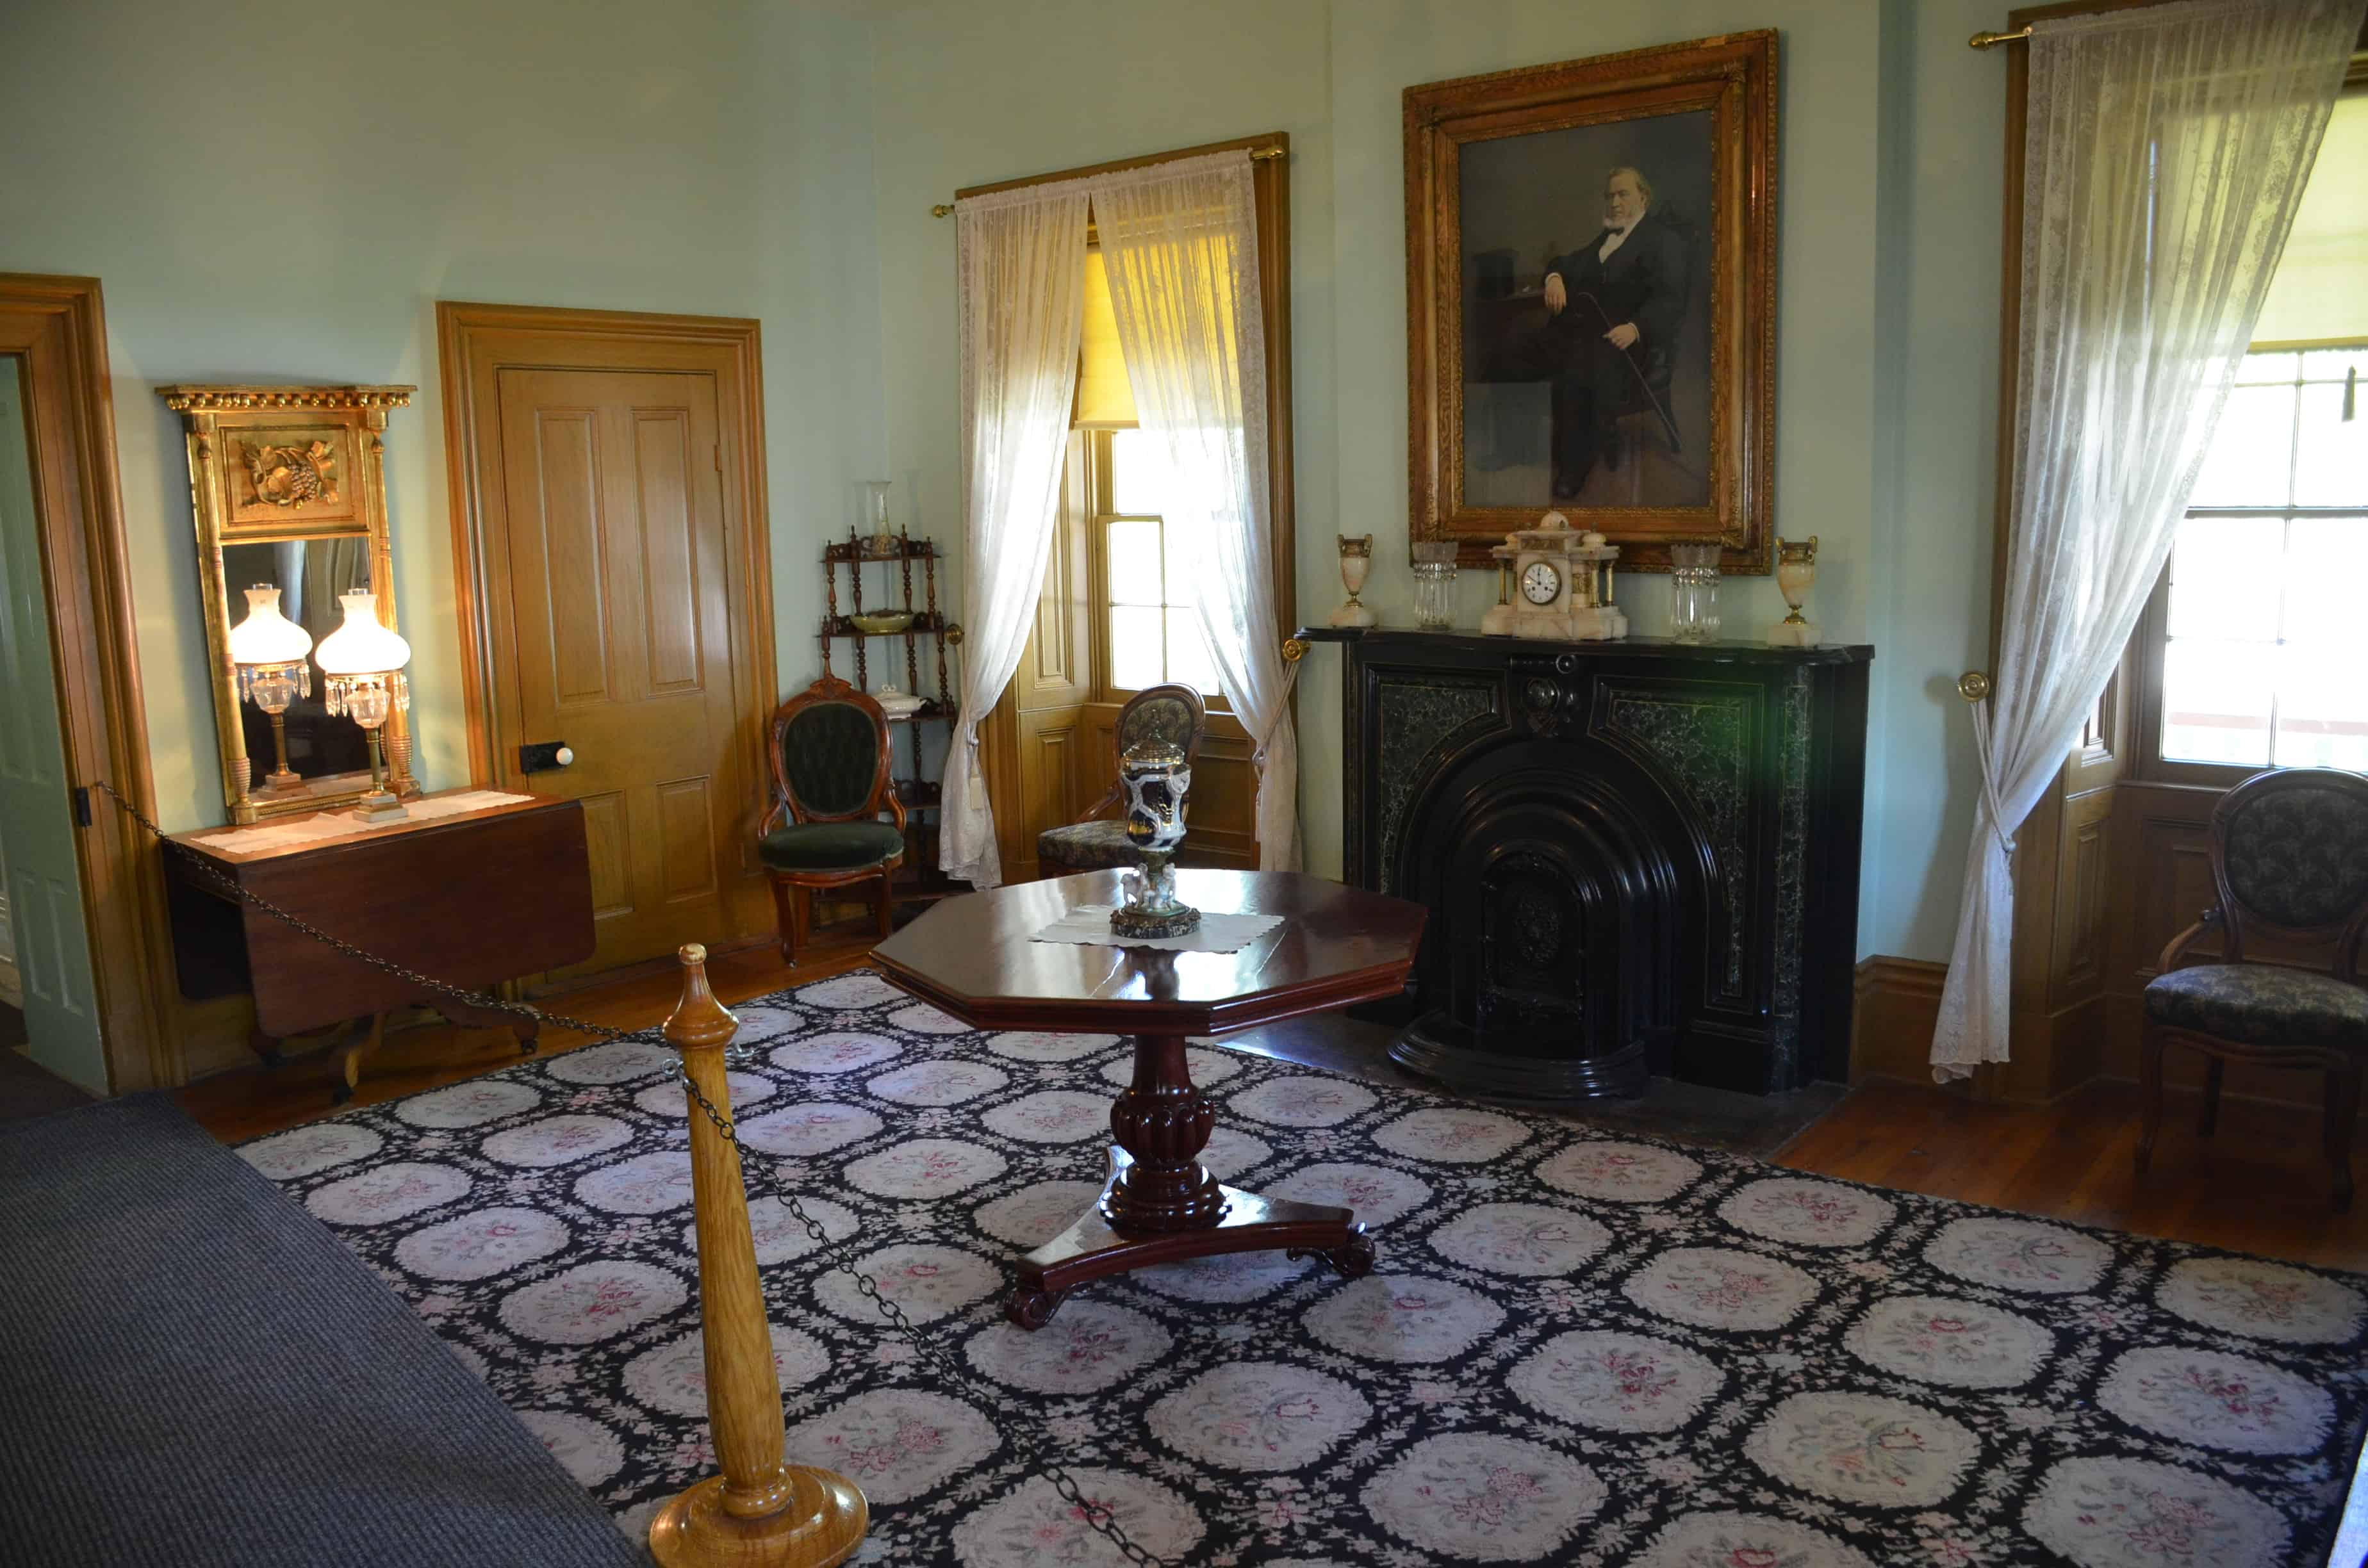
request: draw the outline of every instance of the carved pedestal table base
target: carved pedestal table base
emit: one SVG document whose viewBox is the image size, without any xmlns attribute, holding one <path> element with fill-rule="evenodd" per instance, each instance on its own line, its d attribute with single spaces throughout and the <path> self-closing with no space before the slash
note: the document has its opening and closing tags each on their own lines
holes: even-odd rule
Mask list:
<svg viewBox="0 0 2368 1568">
<path fill-rule="evenodd" d="M 1269 1199 L 1221 1185 L 1198 1159 L 1214 1128 L 1215 1109 L 1190 1080 L 1185 1043 L 1400 993 L 1420 942 L 1426 915 L 1421 906 L 1297 872 L 1177 870 L 1176 896 L 1211 916 L 1270 916 L 1245 945 L 1227 952 L 1185 952 L 1034 938 L 1087 904 L 1107 909 L 1121 891 L 1117 871 L 1088 872 L 946 899 L 875 949 L 873 961 L 896 985 L 975 1028 L 1127 1036 L 1134 1040 L 1133 1078 L 1112 1107 L 1110 1173 L 1093 1210 L 1020 1261 L 1006 1316 L 1023 1329 L 1042 1328 L 1076 1285 L 1118 1272 L 1218 1254 L 1276 1249 L 1320 1256 L 1351 1278 L 1372 1267 L 1373 1245 L 1349 1209 Z"/>
<path fill-rule="evenodd" d="M 1230 1252 L 1283 1249 L 1294 1256 L 1318 1255 L 1347 1278 L 1369 1273 L 1376 1258 L 1372 1243 L 1349 1209 L 1263 1197 L 1223 1185 L 1196 1159 L 1214 1128 L 1214 1109 L 1190 1080 L 1183 1036 L 1137 1036 L 1134 1079 L 1113 1106 L 1109 1174 L 1094 1208 L 1051 1241 L 1021 1258 L 1005 1313 L 1009 1322 L 1030 1331 L 1046 1325 L 1072 1289 L 1088 1280 L 1144 1267 Z"/>
</svg>

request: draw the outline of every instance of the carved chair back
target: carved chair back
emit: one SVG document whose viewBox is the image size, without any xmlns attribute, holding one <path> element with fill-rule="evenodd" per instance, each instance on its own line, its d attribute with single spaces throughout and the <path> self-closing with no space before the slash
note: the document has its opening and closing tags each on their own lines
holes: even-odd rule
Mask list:
<svg viewBox="0 0 2368 1568">
<path fill-rule="evenodd" d="M 1189 686 L 1167 684 L 1143 689 L 1121 707 L 1115 729 L 1115 742 L 1120 757 L 1133 745 L 1150 737 L 1164 740 L 1182 750 L 1189 767 L 1195 759 L 1206 729 L 1206 710 L 1200 694 Z"/>
<path fill-rule="evenodd" d="M 1199 693 L 1188 685 L 1166 684 L 1142 689 L 1121 706 L 1113 733 L 1112 781 L 1105 793 L 1086 813 L 1087 821 L 1123 802 L 1123 788 L 1116 777 L 1118 761 L 1133 745 L 1146 738 L 1162 738 L 1183 752 L 1188 768 L 1193 765 L 1207 727 L 1205 706 Z"/>
<path fill-rule="evenodd" d="M 885 809 L 901 827 L 905 814 L 892 782 L 892 737 L 884 711 L 871 696 L 839 677 L 825 676 L 779 706 L 771 721 L 769 752 L 776 787 L 775 798 L 758 831 L 769 831 L 782 817 L 798 824 L 875 818 Z"/>
<path fill-rule="evenodd" d="M 2241 963 L 2248 929 L 2280 937 L 2307 941 L 2335 940 L 2334 972 L 2340 979 L 2358 983 L 2361 937 L 2368 930 L 2368 777 L 2332 769 L 2287 769 L 2259 774 L 2226 792 L 2211 818 L 2213 863 L 2223 937 L 2222 962 Z"/>
</svg>

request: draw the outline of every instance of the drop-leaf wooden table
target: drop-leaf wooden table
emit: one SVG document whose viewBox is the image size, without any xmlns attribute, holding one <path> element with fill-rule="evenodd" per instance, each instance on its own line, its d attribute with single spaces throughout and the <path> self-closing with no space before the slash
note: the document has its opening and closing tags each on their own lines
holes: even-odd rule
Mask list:
<svg viewBox="0 0 2368 1568">
<path fill-rule="evenodd" d="M 1178 897 L 1200 909 L 1281 915 L 1282 923 L 1231 954 L 1032 941 L 1035 934 L 1079 904 L 1118 903 L 1120 872 L 1104 870 L 959 896 L 938 904 L 875 949 L 875 961 L 898 985 L 976 1028 L 1058 1032 L 1112 1032 L 1134 1036 L 1133 1079 L 1112 1106 L 1110 1172 L 1096 1205 L 1059 1235 L 1022 1258 L 1006 1315 L 1023 1329 L 1042 1328 L 1076 1285 L 1110 1274 L 1209 1255 L 1269 1249 L 1316 1255 L 1350 1278 L 1372 1268 L 1373 1245 L 1349 1209 L 1265 1198 L 1223 1185 L 1197 1160 L 1214 1127 L 1215 1108 L 1189 1078 L 1187 1039 L 1215 1036 L 1399 993 L 1417 954 L 1427 914 L 1420 905 L 1297 872 L 1178 871 Z"/>
</svg>

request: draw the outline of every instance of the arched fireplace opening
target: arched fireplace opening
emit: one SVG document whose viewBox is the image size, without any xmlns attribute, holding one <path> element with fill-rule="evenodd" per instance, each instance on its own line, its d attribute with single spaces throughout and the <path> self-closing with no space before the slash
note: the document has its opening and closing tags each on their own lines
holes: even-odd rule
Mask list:
<svg viewBox="0 0 2368 1568">
<path fill-rule="evenodd" d="M 1588 740 L 1509 734 L 1449 762 L 1411 801 L 1392 860 L 1401 892 L 1434 911 L 1417 979 L 1421 1011 L 1391 1049 L 1399 1063 L 1470 1094 L 1559 1099 L 1641 1094 L 1649 1074 L 1668 1073 L 1679 1011 L 1679 955 L 1695 947 L 1689 924 L 1704 905 L 1713 861 L 1654 779 L 1614 748 Z"/>
</svg>

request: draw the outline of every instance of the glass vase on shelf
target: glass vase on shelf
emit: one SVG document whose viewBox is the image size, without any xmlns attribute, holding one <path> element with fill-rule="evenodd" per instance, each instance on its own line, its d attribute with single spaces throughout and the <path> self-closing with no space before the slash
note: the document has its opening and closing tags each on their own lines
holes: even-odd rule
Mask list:
<svg viewBox="0 0 2368 1568">
<path fill-rule="evenodd" d="M 1718 607 L 1720 540 L 1714 538 L 1675 540 L 1670 545 L 1672 598 L 1669 636 L 1679 642 L 1706 642 L 1717 640 L 1721 624 Z"/>
<path fill-rule="evenodd" d="M 1415 540 L 1411 546 L 1415 584 L 1415 625 L 1420 630 L 1449 630 L 1453 624 L 1458 577 L 1457 540 Z"/>
<path fill-rule="evenodd" d="M 870 530 L 867 547 L 869 554 L 876 558 L 889 558 L 899 554 L 899 539 L 891 525 L 890 480 L 864 481 L 864 517 Z"/>
</svg>

